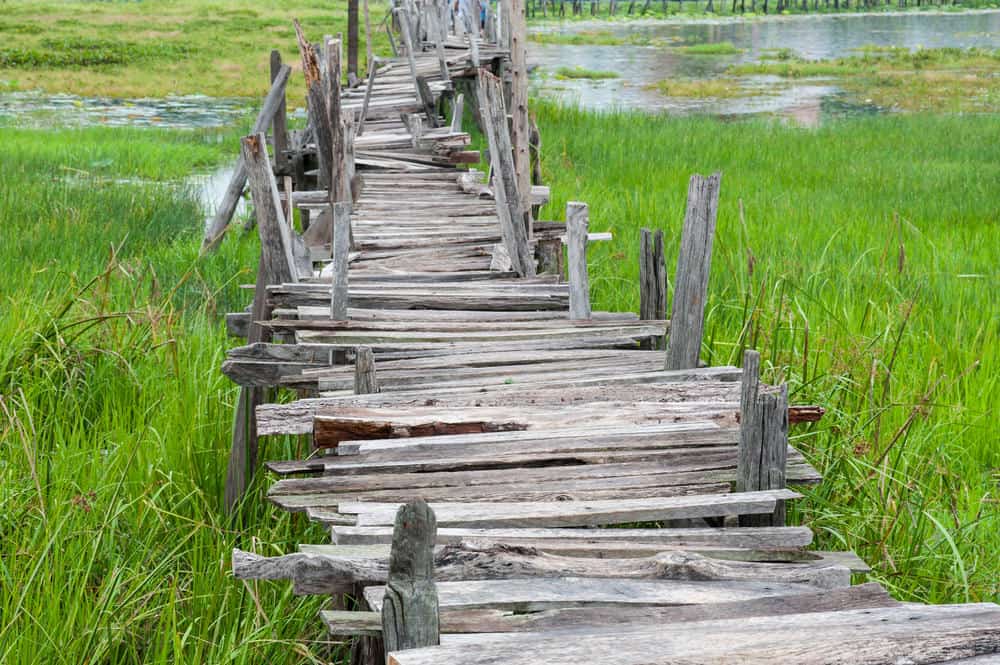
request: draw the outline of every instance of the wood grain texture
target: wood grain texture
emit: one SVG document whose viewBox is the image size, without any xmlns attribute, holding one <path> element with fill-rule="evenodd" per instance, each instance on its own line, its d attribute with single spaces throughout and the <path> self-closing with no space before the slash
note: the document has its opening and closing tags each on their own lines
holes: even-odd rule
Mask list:
<svg viewBox="0 0 1000 665">
<path fill-rule="evenodd" d="M 382 623 L 382 634 L 386 652 L 423 647 L 439 644 L 440 638 L 438 596 L 434 576 L 434 545 L 436 538 L 436 522 L 433 510 L 421 499 L 399 507 L 395 520 L 393 540 L 388 569 L 388 578 L 381 607 Z"/>
</svg>

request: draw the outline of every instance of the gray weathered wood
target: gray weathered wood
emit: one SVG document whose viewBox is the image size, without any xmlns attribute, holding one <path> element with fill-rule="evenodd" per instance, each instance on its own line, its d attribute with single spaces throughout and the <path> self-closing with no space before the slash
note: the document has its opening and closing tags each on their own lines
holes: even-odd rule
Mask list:
<svg viewBox="0 0 1000 665">
<path fill-rule="evenodd" d="M 440 639 L 438 596 L 434 578 L 434 544 L 436 540 L 436 524 L 434 511 L 422 499 L 400 506 L 396 515 L 393 542 L 390 555 L 388 577 L 381 609 L 383 638 L 386 652 L 437 645 Z"/>
<path fill-rule="evenodd" d="M 699 175 L 692 176 L 689 185 L 687 205 L 678 259 L 671 319 L 672 329 L 668 339 L 666 359 L 666 369 L 680 369 L 698 366 L 704 323 L 704 316 L 711 262 L 712 247 L 716 222 L 721 174 L 717 173 L 706 178 Z"/>
<path fill-rule="evenodd" d="M 647 320 L 661 320 L 665 318 L 667 297 L 666 288 L 666 270 L 663 245 L 663 234 L 662 230 L 651 231 L 645 228 L 641 230 L 640 243 L 640 319 Z M 659 339 L 652 347 L 658 349 L 663 348 L 663 340 Z"/>
<path fill-rule="evenodd" d="M 246 167 L 240 158 L 237 162 L 236 167 L 214 217 L 206 230 L 201 250 L 203 254 L 215 248 L 221 239 L 235 211 L 241 197 L 247 178 Z M 290 67 L 282 65 L 272 83 L 270 90 L 263 103 L 252 128 L 251 136 L 265 131 L 279 109 L 283 106 L 285 98 L 285 89 L 291 73 Z"/>
<path fill-rule="evenodd" d="M 330 178 L 334 162 L 333 148 L 334 138 L 334 130 L 330 122 L 328 92 L 324 87 L 324 81 L 316 51 L 307 40 L 297 20 L 293 20 L 306 84 L 310 124 L 316 138 L 316 155 L 319 163 L 318 174 L 319 186 L 323 189 L 332 190 Z M 313 235 L 317 235 L 319 224 L 312 224 L 306 234 L 308 244 L 318 244 L 315 242 L 308 242 Z"/>
<path fill-rule="evenodd" d="M 365 123 L 367 116 L 379 63 L 377 59 L 373 61 L 369 58 L 369 68 L 367 85 L 357 128 L 356 136 L 360 137 L 363 133 Z"/>
<path fill-rule="evenodd" d="M 454 134 L 462 131 L 462 126 L 464 110 L 464 93 L 459 93 L 455 99 L 452 108 L 451 130 Z"/>
<path fill-rule="evenodd" d="M 743 363 L 743 371 L 741 379 L 740 414 L 740 431 L 736 485 L 737 491 L 759 490 L 761 482 L 760 470 L 761 454 L 761 437 L 763 432 L 760 421 L 760 411 L 758 406 L 760 357 L 757 351 L 748 349 L 744 352 Z"/>
<path fill-rule="evenodd" d="M 288 163 L 287 151 L 289 147 L 286 106 L 286 101 L 283 94 L 279 105 L 275 112 L 271 122 L 273 146 L 273 154 L 276 170 L 284 171 Z M 270 57 L 270 70 L 271 84 L 273 85 L 282 72 L 282 59 L 279 50 L 272 50 Z"/>
<path fill-rule="evenodd" d="M 759 386 L 759 353 L 748 349 L 744 354 L 744 371 L 741 385 L 740 430 L 736 485 L 739 492 L 785 488 L 788 439 L 787 385 L 780 386 L 777 393 L 763 393 Z M 779 503 L 773 515 L 751 516 L 741 516 L 741 524 L 747 526 L 782 526 L 786 517 L 784 506 Z"/>
<path fill-rule="evenodd" d="M 584 203 L 571 201 L 567 203 L 566 212 L 567 242 L 567 257 L 569 292 L 569 317 L 574 320 L 589 319 L 591 315 L 589 281 L 589 273 L 587 261 L 587 238 L 589 227 L 588 205 Z"/>
<path fill-rule="evenodd" d="M 425 92 L 420 83 L 420 78 L 415 58 L 413 38 L 413 18 L 405 8 L 397 8 L 392 11 L 400 23 L 401 28 L 400 32 L 405 46 L 406 56 L 410 71 L 417 100 L 427 115 L 429 126 L 437 127 L 436 115 L 433 111 L 433 101 L 425 98 Z"/>
<path fill-rule="evenodd" d="M 1000 651 L 1000 608 L 991 604 L 946 606 L 905 606 L 689 622 L 573 629 L 560 632 L 555 640 L 552 633 L 515 633 L 455 641 L 446 646 L 389 654 L 389 665 L 464 665 L 470 662 L 513 665 L 577 665 L 583 662 L 613 662 L 619 665 L 669 665 L 680 663 L 715 665 L 734 663 L 794 663 L 801 665 L 853 664 L 858 665 L 898 665 L 902 663 L 939 663 Z M 447 593 L 442 587 L 442 608 Z"/>
<path fill-rule="evenodd" d="M 350 203 L 341 201 L 334 204 L 333 209 L 333 229 L 332 258 L 334 269 L 331 288 L 331 304 L 330 315 L 332 320 L 346 322 L 349 296 L 348 291 L 348 269 L 351 229 L 351 208 Z"/>
<path fill-rule="evenodd" d="M 380 389 L 376 372 L 375 358 L 370 347 L 360 347 L 356 350 L 355 359 L 354 391 L 357 394 L 363 394 L 378 393 Z"/>
<path fill-rule="evenodd" d="M 517 188 L 517 181 L 509 131 L 500 80 L 485 69 L 479 69 L 478 74 L 478 99 L 480 106 L 480 114 L 488 140 L 492 168 L 494 175 L 493 182 L 497 213 L 500 220 L 502 237 L 510 255 L 514 271 L 522 277 L 531 277 L 535 275 L 534 259 L 528 243 L 528 238 L 524 223 L 524 211 Z"/>
<path fill-rule="evenodd" d="M 298 281 L 291 244 L 291 231 L 284 219 L 276 185 L 267 152 L 265 135 L 261 133 L 243 138 L 241 145 L 241 162 L 245 169 L 257 218 L 261 248 L 255 293 L 251 313 L 253 321 L 265 320 L 270 316 L 271 306 L 268 301 L 266 287 L 270 284 Z M 227 471 L 224 501 L 228 511 L 233 510 L 245 492 L 256 466 L 257 430 L 254 415 L 257 406 L 265 401 L 263 389 L 242 387 L 235 410 L 231 450 Z M 251 324 L 248 333 L 248 340 L 251 344 L 268 341 L 271 333 L 258 324 Z"/>
</svg>

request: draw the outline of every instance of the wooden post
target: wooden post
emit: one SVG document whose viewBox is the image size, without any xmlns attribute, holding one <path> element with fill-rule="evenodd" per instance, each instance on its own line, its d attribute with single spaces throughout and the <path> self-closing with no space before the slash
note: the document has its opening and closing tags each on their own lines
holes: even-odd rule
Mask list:
<svg viewBox="0 0 1000 665">
<path fill-rule="evenodd" d="M 373 35 L 371 25 L 369 7 L 369 0 L 362 0 L 364 25 L 365 31 L 366 59 L 366 69 L 372 68 L 374 60 L 373 47 Z"/>
<path fill-rule="evenodd" d="M 737 464 L 737 491 L 754 491 L 784 488 L 788 441 L 788 409 L 787 384 L 782 384 L 776 393 L 761 394 L 759 387 L 759 353 L 748 349 L 744 355 L 740 410 L 740 433 Z M 740 516 L 740 526 L 785 526 L 785 503 L 779 501 L 773 514 Z"/>
<path fill-rule="evenodd" d="M 587 204 L 579 202 L 568 202 L 566 210 L 566 225 L 569 292 L 569 317 L 574 320 L 586 320 L 591 318 L 588 268 L 586 254 L 588 238 L 589 221 Z"/>
<path fill-rule="evenodd" d="M 247 341 L 251 344 L 269 341 L 270 335 L 256 321 L 266 320 L 272 313 L 267 298 L 267 285 L 298 281 L 292 250 L 290 227 L 285 223 L 277 188 L 266 147 L 266 136 L 262 132 L 243 138 L 241 145 L 241 161 L 245 166 L 256 215 L 261 249 Z M 264 389 L 259 387 L 242 387 L 234 419 L 232 446 L 228 465 L 224 500 L 226 511 L 231 512 L 244 494 L 255 469 L 257 446 L 257 433 L 255 423 L 255 407 L 264 402 Z"/>
<path fill-rule="evenodd" d="M 332 133 L 332 142 L 331 153 L 333 158 L 330 177 L 330 199 L 331 203 L 348 200 L 350 195 L 344 184 L 344 132 L 341 109 L 341 40 L 327 39 L 325 46 L 327 60 L 326 75 L 326 85 L 328 92 L 329 121 Z"/>
<path fill-rule="evenodd" d="M 361 112 L 359 122 L 357 128 L 356 136 L 362 136 L 364 125 L 368 110 L 379 63 L 377 59 L 369 59 L 368 65 L 369 67 L 367 84 Z"/>
<path fill-rule="evenodd" d="M 525 217 L 524 222 L 527 228 L 529 242 L 533 237 L 533 226 L 531 216 L 531 164 L 529 147 L 530 129 L 528 106 L 527 35 L 527 21 L 525 13 L 526 0 L 505 0 L 508 4 L 509 21 L 508 32 L 510 40 L 511 78 L 512 86 L 511 90 L 512 140 L 514 155 L 514 164 L 517 177 L 517 184 Z"/>
<path fill-rule="evenodd" d="M 313 48 L 306 40 L 298 21 L 294 21 L 307 89 L 308 108 L 311 122 L 315 136 L 319 166 L 319 188 L 331 188 L 330 176 L 333 162 L 333 129 L 331 125 L 327 94 L 323 86 L 323 80 L 319 65 L 319 61 Z"/>
<path fill-rule="evenodd" d="M 433 100 L 425 98 L 420 76 L 418 76 L 411 34 L 411 19 L 407 11 L 398 8 L 393 11 L 401 23 L 400 32 L 403 38 L 409 67 L 414 84 L 417 99 L 427 114 L 430 126 L 436 128 L 436 114 L 433 110 Z"/>
<path fill-rule="evenodd" d="M 355 367 L 354 390 L 355 394 L 368 394 L 380 392 L 380 387 L 378 383 L 374 355 L 371 348 L 367 346 L 361 346 L 356 349 L 355 354 Z"/>
<path fill-rule="evenodd" d="M 514 271 L 520 276 L 535 277 L 535 264 L 523 222 L 524 216 L 518 191 L 509 132 L 500 79 L 484 69 L 478 71 L 480 114 L 488 140 L 494 188 L 494 193 L 503 240 L 511 259 Z"/>
<path fill-rule="evenodd" d="M 447 34 L 444 12 L 447 6 L 447 1 L 434 0 L 428 10 L 435 16 L 433 21 L 434 29 L 435 49 L 439 64 L 439 70 L 442 80 L 446 82 L 450 82 L 450 76 L 445 56 L 444 45 Z"/>
<path fill-rule="evenodd" d="M 641 231 L 640 254 L 640 320 L 663 320 L 666 316 L 666 270 L 663 245 L 663 230 L 650 231 L 644 227 Z M 661 337 L 653 348 L 659 349 L 663 348 L 663 340 Z"/>
<path fill-rule="evenodd" d="M 452 116 L 450 129 L 452 133 L 460 133 L 462 130 L 462 126 L 464 110 L 464 94 L 459 93 L 455 99 L 452 108 Z"/>
<path fill-rule="evenodd" d="M 331 319 L 337 321 L 344 321 L 348 320 L 347 310 L 349 297 L 348 292 L 348 268 L 351 228 L 351 213 L 350 202 L 338 202 L 333 205 L 333 228 L 332 249 L 333 273 L 331 287 Z"/>
<path fill-rule="evenodd" d="M 288 157 L 287 153 L 288 145 L 287 113 L 285 96 L 283 94 L 272 120 L 273 156 L 276 169 L 283 173 L 287 171 Z M 272 86 L 280 74 L 282 66 L 281 53 L 277 50 L 272 50 L 270 57 L 270 76 Z"/>
<path fill-rule="evenodd" d="M 212 250 L 218 245 L 235 211 L 247 180 L 247 172 L 245 164 L 239 159 L 226 191 L 213 219 L 205 233 L 201 250 L 202 254 Z M 286 87 L 291 71 L 290 67 L 281 65 L 254 123 L 251 134 L 255 135 L 265 131 L 280 106 L 284 104 Z"/>
<path fill-rule="evenodd" d="M 676 274 L 670 333 L 667 346 L 666 370 L 690 369 L 698 366 L 704 323 L 704 311 L 710 271 L 712 247 L 717 214 L 721 174 L 717 173 L 707 178 L 696 174 L 690 178 L 686 211 Z"/>
<path fill-rule="evenodd" d="M 389 570 L 382 610 L 382 632 L 386 655 L 394 651 L 439 645 L 440 639 L 438 598 L 434 577 L 434 547 L 436 539 L 436 521 L 434 513 L 421 498 L 400 507 L 395 520 L 389 565 Z"/>
<path fill-rule="evenodd" d="M 347 58 L 347 71 L 349 79 L 352 75 L 355 79 L 358 74 L 359 24 L 359 0 L 348 0 L 347 7 L 348 13 Z"/>
</svg>

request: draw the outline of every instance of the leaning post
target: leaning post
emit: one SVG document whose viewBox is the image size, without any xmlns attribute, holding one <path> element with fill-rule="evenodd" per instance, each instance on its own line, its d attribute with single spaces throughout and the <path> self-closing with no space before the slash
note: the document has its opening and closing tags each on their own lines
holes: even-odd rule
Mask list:
<svg viewBox="0 0 1000 665">
<path fill-rule="evenodd" d="M 433 511 L 421 498 L 399 507 L 395 521 L 390 556 L 388 577 L 382 608 L 382 632 L 386 653 L 407 649 L 435 646 L 440 643 L 439 611 L 437 590 L 434 580 L 434 547 L 436 539 L 436 519 Z"/>
<path fill-rule="evenodd" d="M 704 315 L 711 261 L 712 247 L 717 215 L 721 173 L 716 173 L 706 178 L 696 174 L 690 179 L 685 217 L 675 279 L 675 288 L 665 366 L 667 370 L 691 369 L 698 366 L 704 323 Z"/>
</svg>

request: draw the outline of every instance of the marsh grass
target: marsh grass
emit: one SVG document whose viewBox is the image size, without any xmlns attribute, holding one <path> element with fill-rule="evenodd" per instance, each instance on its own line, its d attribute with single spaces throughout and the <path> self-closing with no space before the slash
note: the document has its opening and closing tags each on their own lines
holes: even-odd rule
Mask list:
<svg viewBox="0 0 1000 665">
<path fill-rule="evenodd" d="M 1000 50 L 977 48 L 942 48 L 910 50 L 905 48 L 868 46 L 858 50 L 858 54 L 838 59 L 813 61 L 800 58 L 787 51 L 777 51 L 762 62 L 734 65 L 727 70 L 732 75 L 765 74 L 794 79 L 812 77 L 831 78 L 855 97 L 884 106 L 910 111 L 944 111 L 948 112 L 993 111 L 1000 109 Z"/>
<path fill-rule="evenodd" d="M 235 132 L 220 144 L 214 134 L 98 129 L 58 132 L 0 129 L 5 175 L 0 181 L 0 218 L 4 226 L 0 264 L 6 277 L 0 288 L 0 598 L 0 662 L 10 665 L 36 663 L 270 663 L 315 662 L 337 656 L 314 617 L 320 601 L 293 598 L 288 585 L 239 584 L 226 572 L 232 546 L 266 552 L 289 551 L 297 544 L 323 535 L 267 507 L 259 480 L 235 522 L 224 518 L 221 508 L 234 389 L 218 369 L 228 344 L 220 315 L 247 302 L 238 284 L 252 280 L 257 239 L 233 236 L 207 261 L 196 258 L 204 212 L 175 179 L 232 156 Z M 295 441 L 273 441 L 264 452 L 275 457 L 294 454 Z"/>
<path fill-rule="evenodd" d="M 655 90 L 666 96 L 684 98 L 733 98 L 757 96 L 767 94 L 767 90 L 760 88 L 751 88 L 744 85 L 739 79 L 730 77 L 720 77 L 705 79 L 667 79 L 648 85 L 646 89 Z"/>
<path fill-rule="evenodd" d="M 873 575 L 901 599 L 935 602 L 1000 599 L 1000 506 L 997 495 L 1000 455 L 994 425 L 1000 388 L 1000 279 L 995 260 L 1000 250 L 1000 117 L 905 116 L 848 119 L 810 130 L 764 121 L 725 123 L 709 119 L 589 112 L 535 103 L 543 144 L 543 170 L 554 197 L 542 217 L 561 220 L 567 199 L 589 202 L 592 230 L 613 232 L 614 242 L 593 244 L 589 254 L 594 308 L 638 310 L 638 232 L 642 226 L 666 229 L 668 272 L 672 280 L 689 174 L 724 172 L 702 359 L 711 364 L 739 363 L 744 347 L 761 350 L 769 382 L 788 381 L 793 402 L 824 405 L 828 412 L 819 425 L 795 427 L 792 440 L 826 476 L 800 505 L 796 516 L 815 531 L 820 548 L 853 548 L 874 567 Z"/>
<path fill-rule="evenodd" d="M 176 2 L 106 2 L 95 0 L 65 3 L 48 0 L 6 0 L 0 22 L 0 80 L 7 88 L 99 96 L 128 97 L 160 97 L 172 94 L 201 94 L 223 97 L 262 97 L 268 90 L 268 60 L 271 49 L 279 48 L 285 61 L 297 68 L 299 61 L 291 18 L 299 18 L 310 39 L 317 41 L 326 34 L 346 33 L 346 3 L 324 3 L 311 0 L 254 3 L 252 8 L 234 0 L 180 0 Z M 376 53 L 389 51 L 384 31 L 375 31 L 388 6 L 384 1 L 372 0 L 371 11 Z M 289 100 L 304 99 L 304 85 L 298 75 L 289 82 Z M 358 55 L 363 68 L 365 50 L 363 30 Z"/>
<path fill-rule="evenodd" d="M 581 79 L 600 80 L 618 78 L 616 72 L 586 69 L 578 66 L 579 67 L 559 67 L 555 73 L 555 78 L 560 79 Z"/>
</svg>

